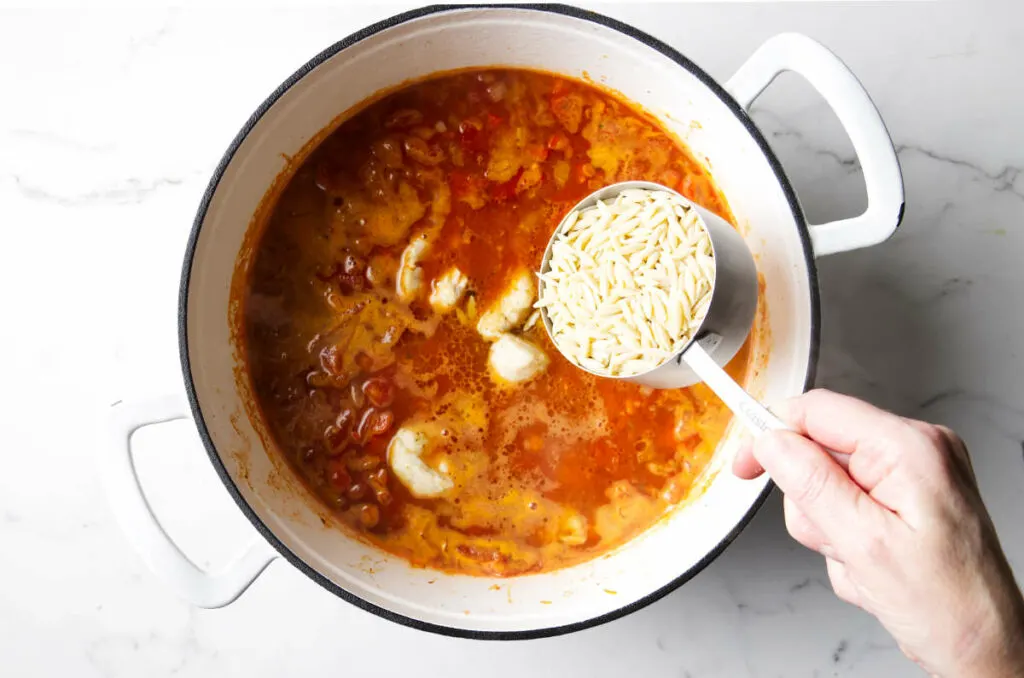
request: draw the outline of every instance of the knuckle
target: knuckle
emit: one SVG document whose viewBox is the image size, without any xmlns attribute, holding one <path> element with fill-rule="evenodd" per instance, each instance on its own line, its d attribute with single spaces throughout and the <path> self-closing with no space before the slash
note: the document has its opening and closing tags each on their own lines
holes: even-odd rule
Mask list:
<svg viewBox="0 0 1024 678">
<path fill-rule="evenodd" d="M 820 388 L 816 388 L 784 402 L 778 414 L 789 424 L 799 430 L 803 428 L 809 412 L 825 407 L 826 401 L 832 396 L 831 392 Z"/>
<path fill-rule="evenodd" d="M 906 419 L 904 431 L 906 434 L 893 439 L 901 441 L 894 445 L 899 450 L 900 456 L 908 459 L 912 466 L 920 468 L 925 467 L 935 471 L 942 467 L 952 455 L 952 448 L 944 434 L 937 426 L 924 422 Z"/>
<path fill-rule="evenodd" d="M 875 533 L 869 536 L 862 542 L 859 555 L 863 561 L 869 563 L 873 566 L 883 566 L 889 562 L 891 553 L 889 545 L 883 535 Z"/>
<path fill-rule="evenodd" d="M 936 452 L 943 454 L 953 454 L 957 448 L 964 446 L 963 440 L 957 433 L 947 426 L 914 420 L 906 420 L 912 429 Z"/>
<path fill-rule="evenodd" d="M 933 424 L 920 423 L 913 427 L 915 434 L 915 439 L 910 446 L 913 456 L 932 472 L 945 477 L 954 472 L 959 464 L 967 461 L 966 448 L 957 434 L 947 427 Z"/>
<path fill-rule="evenodd" d="M 935 426 L 927 422 L 915 419 L 901 417 L 899 420 L 904 430 L 909 430 L 913 435 L 927 438 L 934 437 L 934 432 Z"/>
<path fill-rule="evenodd" d="M 925 423 L 916 429 L 928 444 L 936 451 L 943 451 L 947 446 L 948 441 L 943 432 L 941 427 L 931 424 Z"/>
<path fill-rule="evenodd" d="M 953 454 L 964 456 L 968 456 L 966 444 L 962 437 L 950 428 L 943 425 L 938 425 L 937 428 L 945 443 Z"/>
<path fill-rule="evenodd" d="M 832 395 L 830 391 L 822 388 L 814 388 L 800 396 L 796 400 L 805 406 L 812 409 L 823 405 Z"/>
<path fill-rule="evenodd" d="M 928 462 L 933 467 L 943 466 L 950 456 L 945 445 L 942 445 L 940 441 L 936 439 L 936 434 L 932 432 L 928 434 L 921 434 L 916 441 L 916 444 L 909 446 L 913 453 L 915 458 Z"/>
<path fill-rule="evenodd" d="M 798 504 L 813 504 L 819 502 L 827 492 L 831 481 L 829 470 L 824 465 L 816 464 L 807 468 L 801 476 L 795 499 Z"/>
</svg>

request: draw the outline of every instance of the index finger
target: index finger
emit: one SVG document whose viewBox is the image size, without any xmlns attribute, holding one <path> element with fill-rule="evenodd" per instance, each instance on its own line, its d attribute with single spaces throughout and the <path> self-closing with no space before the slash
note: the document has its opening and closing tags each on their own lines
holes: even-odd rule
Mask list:
<svg viewBox="0 0 1024 678">
<path fill-rule="evenodd" d="M 798 432 L 811 438 L 820 444 L 850 455 L 867 450 L 873 452 L 879 439 L 888 439 L 892 436 L 903 437 L 908 427 L 902 418 L 858 399 L 823 389 L 816 389 L 785 402 L 774 408 L 779 416 Z"/>
<path fill-rule="evenodd" d="M 821 535 L 818 546 L 824 555 L 842 560 L 856 545 L 863 530 L 875 528 L 879 521 L 885 520 L 884 510 L 876 504 L 818 444 L 792 431 L 773 431 L 760 436 L 754 441 L 753 453 L 788 499 L 797 507 Z M 791 530 L 791 534 L 803 543 L 799 535 Z"/>
<path fill-rule="evenodd" d="M 917 432 L 902 418 L 855 398 L 823 390 L 814 390 L 786 402 L 777 409 L 779 416 L 797 431 L 823 445 L 850 455 L 849 472 L 855 482 L 883 504 L 898 512 L 908 499 L 907 495 L 916 484 L 903 482 L 886 482 L 887 479 L 904 479 L 913 474 L 903 452 L 914 448 Z"/>
</svg>

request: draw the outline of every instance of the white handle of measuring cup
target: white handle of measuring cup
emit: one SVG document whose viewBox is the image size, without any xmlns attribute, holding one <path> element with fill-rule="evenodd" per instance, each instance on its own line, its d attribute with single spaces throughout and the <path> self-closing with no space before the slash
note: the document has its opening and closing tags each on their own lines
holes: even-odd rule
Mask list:
<svg viewBox="0 0 1024 678">
<path fill-rule="evenodd" d="M 904 186 L 898 159 L 890 137 L 878 111 L 860 82 L 840 59 L 823 45 L 801 34 L 786 33 L 772 37 L 753 53 L 726 84 L 725 88 L 744 109 L 748 109 L 761 92 L 782 72 L 791 71 L 804 77 L 833 109 L 850 138 L 864 173 L 868 203 L 866 211 L 857 217 L 809 226 L 815 256 L 822 256 L 881 243 L 893 234 L 902 220 L 904 207 Z"/>
<path fill-rule="evenodd" d="M 148 426 L 190 417 L 189 408 L 184 398 L 176 394 L 115 405 L 109 418 L 105 443 L 99 446 L 99 470 L 111 508 L 121 528 L 134 548 L 150 569 L 168 583 L 179 596 L 199 607 L 208 608 L 222 607 L 236 600 L 279 554 L 262 539 L 257 539 L 219 573 L 209 573 L 199 568 L 188 559 L 166 533 L 151 510 L 137 476 L 132 456 L 131 437 L 136 430 Z"/>
<path fill-rule="evenodd" d="M 788 426 L 738 384 L 714 360 L 696 340 L 682 354 L 683 359 L 712 391 L 721 399 L 754 435 L 773 430 L 789 430 Z"/>
<path fill-rule="evenodd" d="M 755 436 L 774 430 L 793 430 L 732 379 L 724 369 L 716 363 L 699 342 L 695 341 L 683 352 L 682 357 L 687 364 L 701 379 L 732 411 Z M 849 456 L 824 447 L 826 452 L 844 468 L 848 468 Z"/>
</svg>

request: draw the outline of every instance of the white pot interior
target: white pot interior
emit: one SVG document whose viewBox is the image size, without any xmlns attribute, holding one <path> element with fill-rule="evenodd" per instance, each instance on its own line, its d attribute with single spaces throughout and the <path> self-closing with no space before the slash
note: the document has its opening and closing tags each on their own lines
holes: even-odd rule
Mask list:
<svg viewBox="0 0 1024 678">
<path fill-rule="evenodd" d="M 331 56 L 287 90 L 255 124 L 230 161 L 211 199 L 195 248 L 187 295 L 187 348 L 196 395 L 212 444 L 246 504 L 286 549 L 332 583 L 374 605 L 418 621 L 458 629 L 505 632 L 530 631 L 588 621 L 639 601 L 691 571 L 732 533 L 761 495 L 768 480 L 740 481 L 727 471 L 715 474 L 706 491 L 617 552 L 567 570 L 503 580 L 451 575 L 410 567 L 405 561 L 353 540 L 320 520 L 315 500 L 276 458 L 269 456 L 245 408 L 245 395 L 235 382 L 239 354 L 229 327 L 229 294 L 234 267 L 253 214 L 265 192 L 285 166 L 282 154 L 293 155 L 341 113 L 378 91 L 434 72 L 473 66 L 519 66 L 584 77 L 615 90 L 655 115 L 709 165 L 749 240 L 765 279 L 770 328 L 751 361 L 763 366 L 753 378 L 754 391 L 769 402 L 802 392 L 808 372 L 812 338 L 812 305 L 809 272 L 797 224 L 776 174 L 743 123 L 703 82 L 673 60 L 632 37 L 597 23 L 560 14 L 522 9 L 469 9 L 430 14 L 377 33 Z M 713 459 L 711 473 L 728 468 L 739 437 L 737 427 L 732 428 Z"/>
</svg>

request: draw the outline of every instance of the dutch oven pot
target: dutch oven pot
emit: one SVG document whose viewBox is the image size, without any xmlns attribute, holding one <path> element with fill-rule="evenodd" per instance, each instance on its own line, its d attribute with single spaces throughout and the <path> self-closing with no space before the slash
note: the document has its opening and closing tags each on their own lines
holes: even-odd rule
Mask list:
<svg viewBox="0 0 1024 678">
<path fill-rule="evenodd" d="M 768 327 L 754 328 L 770 339 L 758 342 L 751 359 L 761 367 L 749 386 L 769 404 L 802 392 L 814 382 L 820 322 L 815 257 L 876 244 L 890 236 L 902 219 L 903 189 L 898 162 L 884 124 L 864 89 L 839 59 L 821 45 L 801 35 L 783 34 L 769 40 L 729 79 L 721 85 L 676 50 L 624 24 L 590 12 L 560 6 L 433 7 L 402 14 L 357 32 L 320 53 L 273 92 L 238 133 L 216 170 L 200 206 L 184 258 L 179 311 L 180 351 L 186 394 L 117 406 L 100 469 L 117 519 L 144 561 L 179 595 L 203 608 L 229 604 L 279 555 L 329 591 L 383 617 L 418 628 L 453 635 L 483 638 L 526 638 L 568 632 L 620 617 L 657 599 L 687 581 L 719 554 L 753 516 L 771 488 L 769 479 L 739 481 L 728 470 L 740 433 L 731 426 L 710 464 L 707 487 L 645 533 L 607 555 L 568 569 L 500 581 L 419 569 L 348 536 L 319 520 L 315 498 L 265 445 L 245 407 L 247 387 L 235 378 L 240 353 L 228 323 L 230 282 L 255 210 L 286 162 L 341 113 L 382 90 L 437 72 L 467 67 L 515 66 L 592 79 L 640 105 L 686 142 L 696 157 L 706 161 L 731 207 L 764 276 Z M 130 435 L 140 427 L 191 416 L 225 487 L 262 537 L 221 573 L 204 572 L 192 564 L 164 533 L 147 505 L 131 462 Z M 754 99 L 783 70 L 801 74 L 832 107 L 850 137 L 864 171 L 869 206 L 859 217 L 822 224 L 808 224 L 785 172 L 747 112 Z"/>
</svg>

